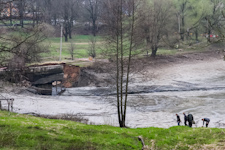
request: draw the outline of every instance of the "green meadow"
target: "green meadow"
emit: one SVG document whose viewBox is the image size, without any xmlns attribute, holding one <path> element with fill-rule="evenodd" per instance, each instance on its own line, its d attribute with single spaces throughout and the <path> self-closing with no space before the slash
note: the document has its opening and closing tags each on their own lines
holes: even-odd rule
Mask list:
<svg viewBox="0 0 225 150">
<path fill-rule="evenodd" d="M 64 38 L 63 37 L 62 44 L 62 60 L 66 60 L 71 59 L 70 53 L 69 51 L 71 48 L 71 44 L 73 44 L 75 48 L 74 53 L 74 58 L 88 58 L 88 50 L 90 47 L 90 42 L 91 36 L 87 35 L 77 35 L 73 37 L 67 42 L 66 43 Z M 49 50 L 51 51 L 47 54 L 44 54 L 44 57 L 47 57 L 48 59 L 57 60 L 59 59 L 60 49 L 60 37 L 52 37 L 54 38 L 49 38 L 45 40 L 45 43 L 50 45 Z M 97 55 L 101 53 L 100 48 L 101 41 L 102 41 L 100 37 L 97 37 L 96 40 L 96 51 Z"/>
</svg>

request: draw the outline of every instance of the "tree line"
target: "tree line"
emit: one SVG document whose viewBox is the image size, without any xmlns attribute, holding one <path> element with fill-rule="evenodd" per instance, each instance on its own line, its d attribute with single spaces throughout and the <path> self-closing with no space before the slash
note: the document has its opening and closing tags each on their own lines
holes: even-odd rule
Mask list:
<svg viewBox="0 0 225 150">
<path fill-rule="evenodd" d="M 224 17 L 224 12 L 223 14 L 225 0 L 166 0 L 136 0 L 135 3 L 139 3 L 137 15 L 139 16 L 137 21 L 139 22 L 139 31 L 146 44 L 146 50 L 147 56 L 151 48 L 151 55 L 155 56 L 160 42 L 164 42 L 171 46 L 176 45 L 178 41 L 180 42 L 185 41 L 191 43 L 199 41 L 199 37 L 204 35 L 207 38 L 208 42 L 212 42 L 212 35 L 219 37 L 223 37 Z M 10 20 L 10 24 L 12 25 L 12 21 L 15 16 L 20 20 L 20 26 L 24 28 L 24 20 L 29 18 L 34 26 L 43 22 L 56 26 L 63 25 L 63 34 L 66 42 L 70 38 L 71 40 L 75 25 L 80 26 L 90 25 L 91 34 L 95 37 L 99 32 L 99 26 L 108 26 L 107 22 L 109 18 L 104 17 L 109 10 L 107 7 L 109 4 L 108 0 L 37 0 L 0 0 L 1 6 L 0 8 L 1 12 L 1 17 Z M 131 9 L 129 5 L 128 8 L 123 8 L 123 15 L 129 15 L 127 9 Z M 6 16 L 3 8 L 8 8 L 8 13 Z M 113 0 L 113 3 L 117 3 L 117 0 Z M 109 12 L 112 16 L 112 12 Z"/>
</svg>

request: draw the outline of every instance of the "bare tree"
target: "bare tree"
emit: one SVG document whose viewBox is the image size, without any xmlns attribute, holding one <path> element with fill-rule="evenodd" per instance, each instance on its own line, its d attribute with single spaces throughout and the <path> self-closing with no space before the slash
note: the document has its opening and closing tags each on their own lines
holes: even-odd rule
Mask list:
<svg viewBox="0 0 225 150">
<path fill-rule="evenodd" d="M 25 68 L 27 63 L 38 62 L 40 62 L 41 56 L 41 54 L 47 52 L 47 47 L 41 42 L 47 38 L 46 33 L 48 33 L 49 28 L 48 28 L 44 25 L 39 25 L 41 26 L 37 26 L 34 28 L 26 28 L 19 30 L 17 34 L 9 33 L 5 35 L 0 37 L 0 38 L 2 42 L 0 48 L 0 62 L 2 66 L 7 66 L 7 68 L 11 71 L 16 71 L 17 76 L 21 77 L 20 78 L 16 80 L 18 81 L 23 78 L 21 78 L 24 72 L 23 71 Z"/>
<path fill-rule="evenodd" d="M 61 11 L 63 22 L 64 31 L 63 32 L 65 39 L 66 43 L 68 40 L 68 38 L 72 39 L 72 34 L 73 22 L 74 22 L 77 15 L 77 13 L 75 12 L 77 12 L 79 7 L 78 6 L 78 1 L 76 0 L 65 0 L 60 2 L 62 7 L 62 11 Z"/>
<path fill-rule="evenodd" d="M 62 2 L 61 0 L 43 0 L 41 4 L 42 4 L 41 8 L 42 8 L 44 16 L 45 16 L 45 22 L 49 22 L 48 23 L 56 26 L 59 22 L 61 22 L 60 18 L 61 19 L 62 19 L 61 14 L 62 14 L 61 12 L 62 8 L 61 3 L 62 5 L 61 1 Z"/>
<path fill-rule="evenodd" d="M 182 0 L 176 3 L 178 3 L 178 11 L 177 15 L 178 19 L 178 24 L 179 28 L 178 31 L 180 35 L 181 40 L 184 41 L 184 35 L 186 31 L 185 30 L 185 18 L 187 13 L 186 12 L 188 8 L 188 6 L 189 0 Z"/>
<path fill-rule="evenodd" d="M 90 18 L 92 25 L 92 35 L 95 36 L 96 36 L 97 30 L 97 21 L 99 16 L 100 6 L 101 8 L 100 1 L 101 0 L 85 0 L 84 6 L 86 9 L 88 13 L 88 19 L 89 17 L 88 21 Z"/>
<path fill-rule="evenodd" d="M 19 11 L 19 15 L 21 28 L 25 27 L 24 26 L 24 16 L 25 18 L 24 14 L 25 16 L 26 1 L 27 0 L 19 0 L 15 3 L 17 3 L 17 6 Z"/>
<path fill-rule="evenodd" d="M 94 58 L 96 57 L 96 37 L 95 36 L 91 36 L 89 40 L 89 46 L 88 51 L 88 55 Z"/>
<path fill-rule="evenodd" d="M 76 46 L 74 42 L 72 41 L 70 41 L 70 46 L 68 50 L 72 60 L 74 60 L 74 57 L 76 53 L 75 54 L 76 48 Z"/>
<path fill-rule="evenodd" d="M 135 32 L 136 24 L 137 22 L 136 13 L 139 2 L 138 0 L 113 0 L 115 1 L 106 0 L 104 3 L 104 14 L 102 18 L 107 26 L 107 30 L 105 39 L 107 52 L 104 52 L 109 55 L 115 64 L 115 68 L 111 68 L 112 71 L 113 69 L 115 74 L 117 97 L 117 106 L 118 120 L 120 127 L 126 127 L 126 111 L 128 99 L 128 90 L 132 59 L 136 50 L 138 46 L 136 42 L 135 42 L 138 36 L 137 32 Z"/>
<path fill-rule="evenodd" d="M 9 5 L 10 15 L 9 13 L 10 24 L 12 27 L 12 6 L 13 8 L 12 4 L 13 6 L 13 1 L 9 1 L 8 3 Z"/>
</svg>

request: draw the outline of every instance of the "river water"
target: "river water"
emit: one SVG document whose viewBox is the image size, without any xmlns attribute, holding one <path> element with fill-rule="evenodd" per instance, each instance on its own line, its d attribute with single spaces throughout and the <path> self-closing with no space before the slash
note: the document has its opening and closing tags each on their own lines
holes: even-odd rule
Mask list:
<svg viewBox="0 0 225 150">
<path fill-rule="evenodd" d="M 225 128 L 225 62 L 221 59 L 214 59 L 210 60 L 202 60 L 186 63 L 175 64 L 153 70 L 150 69 L 140 74 L 133 74 L 129 90 L 131 94 L 128 96 L 127 117 L 126 122 L 127 126 L 134 128 L 141 127 L 161 127 L 166 128 L 177 125 L 175 113 L 177 113 L 181 116 L 182 124 L 183 126 L 183 112 L 193 114 L 196 123 L 193 127 L 201 127 L 202 123 L 201 119 L 205 117 L 210 118 L 210 122 L 209 127 L 216 127 Z M 118 126 L 117 115 L 115 91 L 111 88 L 83 87 L 81 88 L 75 88 L 67 89 L 63 95 L 59 96 L 48 96 L 34 95 L 26 92 L 18 94 L 12 93 L 0 93 L 5 97 L 15 99 L 14 106 L 14 111 L 20 113 L 32 113 L 52 115 L 71 113 L 69 114 L 77 114 L 89 120 L 89 123 L 96 124 L 106 124 L 116 126 Z"/>
</svg>

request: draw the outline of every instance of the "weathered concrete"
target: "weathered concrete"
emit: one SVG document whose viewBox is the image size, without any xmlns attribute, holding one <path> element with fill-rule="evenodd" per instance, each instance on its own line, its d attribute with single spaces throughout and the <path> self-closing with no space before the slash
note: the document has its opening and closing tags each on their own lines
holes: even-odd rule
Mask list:
<svg viewBox="0 0 225 150">
<path fill-rule="evenodd" d="M 63 64 L 56 65 L 54 64 L 47 64 L 49 65 L 37 66 L 33 67 L 29 67 L 26 71 L 26 75 L 29 80 L 33 86 L 33 87 L 28 90 L 29 91 L 36 94 L 47 95 L 52 95 L 52 83 L 55 81 L 63 81 L 63 75 L 64 77 L 63 68 Z"/>
<path fill-rule="evenodd" d="M 40 88 L 32 86 L 33 87 L 31 87 L 28 89 L 26 90 L 28 91 L 35 94 L 46 95 L 52 95 L 52 89 L 46 88 Z"/>
<path fill-rule="evenodd" d="M 38 85 L 51 83 L 55 81 L 62 81 L 63 79 L 63 75 L 65 74 L 61 73 L 59 74 L 55 74 L 41 78 L 32 83 L 34 85 Z"/>
<path fill-rule="evenodd" d="M 41 66 L 33 67 L 29 67 L 26 71 L 26 77 L 30 80 L 28 81 L 34 82 L 44 77 L 56 74 L 60 74 L 63 73 L 63 65 L 49 65 L 45 66 Z"/>
</svg>

